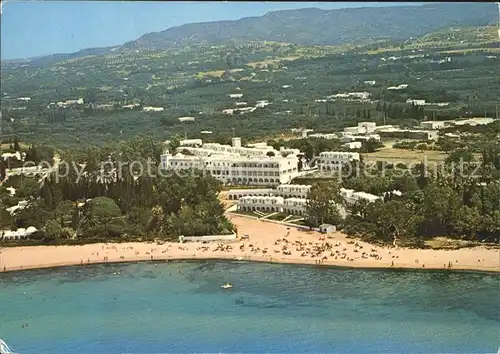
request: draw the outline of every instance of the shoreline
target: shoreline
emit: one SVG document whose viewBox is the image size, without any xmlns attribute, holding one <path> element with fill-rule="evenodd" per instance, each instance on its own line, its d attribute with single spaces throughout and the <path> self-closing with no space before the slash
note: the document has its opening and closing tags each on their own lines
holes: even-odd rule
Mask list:
<svg viewBox="0 0 500 354">
<path fill-rule="evenodd" d="M 212 243 L 190 242 L 186 243 L 168 242 L 160 244 L 154 242 L 96 243 L 81 245 L 35 246 L 25 246 L 0 248 L 0 273 L 16 271 L 97 264 L 153 261 L 212 260 L 261 262 L 286 264 L 326 266 L 348 268 L 371 269 L 443 270 L 500 273 L 500 249 L 489 249 L 481 246 L 456 250 L 438 250 L 383 247 L 347 238 L 345 234 L 338 232 L 327 235 L 312 231 L 302 230 L 278 223 L 227 213 L 227 218 L 238 228 L 238 234 L 249 234 L 251 239 L 243 240 L 239 239 L 228 243 Z"/>
<path fill-rule="evenodd" d="M 152 259 L 145 257 L 141 259 L 98 261 L 87 263 L 72 263 L 70 262 L 48 263 L 37 265 L 10 267 L 5 271 L 1 270 L 0 274 L 5 273 L 11 273 L 40 270 L 49 270 L 76 267 L 81 267 L 103 265 L 108 264 L 112 265 L 144 263 L 148 262 L 153 263 L 164 263 L 188 261 L 193 261 L 197 262 L 208 261 L 238 262 L 253 263 L 286 264 L 300 266 L 314 266 L 324 268 L 371 270 L 378 270 L 383 271 L 387 270 L 410 271 L 442 271 L 472 273 L 480 273 L 491 274 L 500 273 L 500 270 L 496 267 L 486 267 L 480 266 L 475 268 L 471 267 L 457 267 L 453 268 L 435 267 L 417 267 L 411 264 L 407 264 L 401 263 L 392 267 L 382 265 L 358 264 L 323 263 L 319 264 L 308 262 L 291 260 L 275 259 L 271 260 L 263 257 L 251 257 L 242 259 L 232 256 L 225 257 L 221 255 L 217 257 L 193 257 L 191 256 L 171 258 L 154 258 Z"/>
</svg>

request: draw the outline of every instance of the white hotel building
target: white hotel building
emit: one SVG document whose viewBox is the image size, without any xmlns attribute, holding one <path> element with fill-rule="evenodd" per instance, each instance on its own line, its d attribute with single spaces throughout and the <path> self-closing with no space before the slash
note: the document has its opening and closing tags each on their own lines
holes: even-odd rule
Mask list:
<svg viewBox="0 0 500 354">
<path fill-rule="evenodd" d="M 297 149 L 289 150 L 282 149 L 278 151 L 268 145 L 255 148 L 241 147 L 241 138 L 233 138 L 232 146 L 212 143 L 203 144 L 201 148 L 184 146 L 178 149 L 189 152 L 189 155 L 180 153 L 173 155 L 166 153 L 161 156 L 161 165 L 162 169 L 182 170 L 195 168 L 207 171 L 214 177 L 223 183 L 234 185 L 251 185 L 274 186 L 288 183 L 299 175 L 298 166 L 299 158 L 297 154 L 301 152 Z M 285 158 L 282 153 L 289 153 Z"/>
<path fill-rule="evenodd" d="M 250 211 L 277 212 L 295 215 L 304 215 L 307 207 L 307 199 L 299 198 L 288 198 L 286 199 L 280 196 L 247 196 L 239 198 L 238 202 L 238 210 L 245 211 Z"/>
<path fill-rule="evenodd" d="M 306 199 L 311 187 L 310 185 L 302 185 L 284 184 L 276 187 L 276 189 L 270 188 L 260 189 L 236 189 L 228 191 L 228 200 L 238 200 L 243 197 L 252 196 L 260 196 L 264 197 L 269 196 L 279 196 L 285 198 L 301 198 Z"/>
<path fill-rule="evenodd" d="M 352 161 L 359 161 L 360 157 L 359 153 L 351 152 L 333 152 L 327 151 L 329 152 L 321 152 L 319 155 L 319 159 L 317 160 L 317 164 L 319 171 L 341 171 L 343 166 L 348 163 Z"/>
<path fill-rule="evenodd" d="M 311 187 L 310 185 L 280 185 L 275 189 L 251 189 L 229 190 L 228 197 L 229 200 L 237 200 L 237 209 L 243 211 L 249 212 L 253 211 L 272 212 L 278 212 L 293 215 L 305 215 L 307 208 L 307 197 Z M 382 198 L 365 192 L 356 192 L 352 190 L 341 188 L 341 194 L 347 206 L 354 204 L 358 200 L 363 199 L 370 203 Z M 338 205 L 339 212 L 344 219 L 348 214 L 344 205 Z"/>
</svg>

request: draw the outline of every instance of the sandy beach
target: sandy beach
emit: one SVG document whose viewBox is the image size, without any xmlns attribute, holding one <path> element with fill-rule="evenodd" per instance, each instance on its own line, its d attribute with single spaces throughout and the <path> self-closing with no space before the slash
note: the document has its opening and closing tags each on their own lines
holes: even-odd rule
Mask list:
<svg viewBox="0 0 500 354">
<path fill-rule="evenodd" d="M 317 232 L 303 231 L 283 225 L 234 215 L 228 215 L 229 219 L 237 226 L 239 235 L 248 234 L 251 239 L 225 243 L 169 243 L 159 244 L 151 242 L 147 243 L 103 243 L 78 246 L 37 246 L 2 248 L 0 252 L 0 271 L 5 272 L 18 270 L 101 263 L 146 261 L 155 260 L 213 259 L 243 260 L 252 261 L 368 268 L 450 269 L 500 272 L 500 250 L 479 247 L 456 250 L 419 250 L 400 248 L 375 246 L 367 243 L 348 239 L 340 232 L 324 235 Z"/>
</svg>

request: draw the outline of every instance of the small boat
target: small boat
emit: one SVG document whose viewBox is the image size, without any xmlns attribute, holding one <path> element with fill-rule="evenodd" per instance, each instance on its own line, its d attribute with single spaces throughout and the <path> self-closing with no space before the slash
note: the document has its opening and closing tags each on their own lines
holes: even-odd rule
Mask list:
<svg viewBox="0 0 500 354">
<path fill-rule="evenodd" d="M 228 289 L 233 287 L 232 284 L 228 283 L 225 284 L 220 287 L 223 289 Z"/>
<path fill-rule="evenodd" d="M 9 347 L 6 342 L 1 339 L 0 340 L 0 354 L 15 354 L 12 348 Z"/>
</svg>

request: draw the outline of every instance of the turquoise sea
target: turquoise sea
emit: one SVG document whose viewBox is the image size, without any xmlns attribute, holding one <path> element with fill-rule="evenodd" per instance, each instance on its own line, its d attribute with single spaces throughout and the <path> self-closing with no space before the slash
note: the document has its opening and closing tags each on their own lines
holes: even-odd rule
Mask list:
<svg viewBox="0 0 500 354">
<path fill-rule="evenodd" d="M 500 345 L 500 277 L 493 274 L 425 271 L 365 270 L 238 262 L 197 262 L 145 263 L 86 266 L 0 274 L 0 336 L 19 353 L 140 353 L 189 352 L 298 352 L 459 353 L 496 353 Z M 220 285 L 231 281 L 233 289 L 223 290 Z"/>
</svg>

